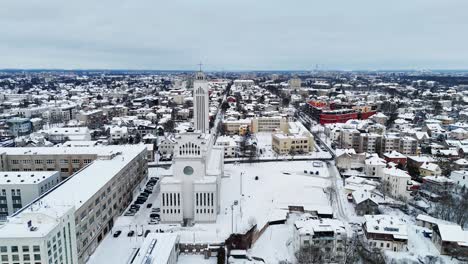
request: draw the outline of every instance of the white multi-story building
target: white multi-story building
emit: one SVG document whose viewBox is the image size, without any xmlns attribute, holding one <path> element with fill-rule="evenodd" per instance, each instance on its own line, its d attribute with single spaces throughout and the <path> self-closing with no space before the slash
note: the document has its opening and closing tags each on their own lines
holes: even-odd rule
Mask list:
<svg viewBox="0 0 468 264">
<path fill-rule="evenodd" d="M 63 127 L 61 128 L 53 128 L 46 130 L 45 129 L 42 133 L 46 134 L 47 137 L 49 141 L 54 142 L 62 142 L 62 143 L 66 141 L 90 141 L 91 139 L 91 135 L 90 130 L 86 127 Z"/>
<path fill-rule="evenodd" d="M 109 128 L 110 136 L 110 137 L 113 142 L 118 142 L 121 140 L 126 140 L 128 137 L 128 128 L 124 126 L 122 127 L 114 126 Z"/>
<path fill-rule="evenodd" d="M 407 224 L 404 220 L 394 216 L 386 215 L 365 215 L 365 222 L 363 225 L 363 227 L 368 244 L 373 248 L 377 248 L 381 250 L 388 250 L 397 252 L 402 251 L 406 251 L 407 249 L 408 236 L 407 229 L 408 228 Z"/>
<path fill-rule="evenodd" d="M 224 157 L 226 158 L 230 158 L 235 157 L 236 153 L 237 145 L 234 139 L 234 138 L 227 136 L 219 136 L 216 140 L 216 146 L 222 146 L 224 149 Z"/>
<path fill-rule="evenodd" d="M 389 168 L 383 168 L 383 179 L 387 182 L 391 195 L 394 197 L 410 198 L 412 183 L 411 177 L 406 171 L 393 167 Z"/>
<path fill-rule="evenodd" d="M 207 80 L 202 72 L 197 72 L 195 80 L 193 85 L 194 87 L 194 125 L 195 129 L 203 133 L 209 132 L 209 89 Z"/>
<path fill-rule="evenodd" d="M 377 154 L 374 154 L 365 160 L 364 165 L 365 172 L 368 177 L 371 177 L 382 178 L 383 174 L 383 170 L 386 166 L 386 163 L 384 159 L 379 158 Z"/>
<path fill-rule="evenodd" d="M 14 213 L 57 185 L 60 181 L 60 173 L 56 171 L 45 171 L 17 172 L 8 171 L 4 172 L 0 172 L 0 219 Z"/>
<path fill-rule="evenodd" d="M 468 187 L 468 171 L 464 170 L 462 171 L 452 171 L 450 177 L 450 179 L 454 181 L 454 183 L 455 183 L 461 187 Z"/>
<path fill-rule="evenodd" d="M 132 200 L 132 194 L 142 180 L 147 177 L 146 147 L 142 145 L 131 145 L 133 146 L 84 147 L 74 149 L 81 151 L 86 148 L 90 152 L 94 152 L 99 158 L 57 186 L 14 214 L 7 221 L 0 230 L 0 245 L 6 248 L 0 248 L 0 256 L 5 255 L 7 260 L 0 263 L 75 263 L 84 264 L 113 226 L 115 220 L 125 209 Z M 75 148 L 67 147 L 63 148 L 47 148 L 60 153 L 66 153 L 71 151 Z M 14 151 L 26 151 L 19 148 L 10 148 Z M 26 258 L 22 255 L 28 255 L 28 251 L 30 256 Z M 40 150 L 45 148 L 36 148 Z"/>
<path fill-rule="evenodd" d="M 296 252 L 305 246 L 316 246 L 328 254 L 325 254 L 331 258 L 327 261 L 338 261 L 343 258 L 344 249 L 347 235 L 344 224 L 340 220 L 334 219 L 305 219 L 301 220 L 295 221 L 294 225 L 293 244 Z"/>
<path fill-rule="evenodd" d="M 175 138 L 177 142 L 175 147 L 172 168 L 173 175 L 162 179 L 160 184 L 161 188 L 161 221 L 166 222 L 181 222 L 185 221 L 206 222 L 211 222 L 215 221 L 219 210 L 219 194 L 221 177 L 224 170 L 224 149 L 220 146 L 213 146 L 213 138 L 211 134 L 195 133 L 182 133 Z"/>
</svg>

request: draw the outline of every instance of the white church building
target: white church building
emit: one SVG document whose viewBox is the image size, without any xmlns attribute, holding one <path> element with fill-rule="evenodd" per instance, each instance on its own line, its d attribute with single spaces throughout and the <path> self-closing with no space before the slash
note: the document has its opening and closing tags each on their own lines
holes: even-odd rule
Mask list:
<svg viewBox="0 0 468 264">
<path fill-rule="evenodd" d="M 194 83 L 194 90 L 195 98 L 197 98 L 197 89 L 201 98 L 195 99 L 194 107 L 195 117 L 195 132 L 189 132 L 178 134 L 175 139 L 174 156 L 172 166 L 172 175 L 164 177 L 161 181 L 161 221 L 165 223 L 171 223 L 215 222 L 219 211 L 219 199 L 220 183 L 224 168 L 224 148 L 221 146 L 215 146 L 213 135 L 209 134 L 208 111 L 199 110 L 204 107 L 208 99 L 208 91 L 206 86 L 199 84 L 206 82 L 201 72 L 197 74 L 197 79 Z M 205 93 L 199 90 L 206 88 Z"/>
</svg>

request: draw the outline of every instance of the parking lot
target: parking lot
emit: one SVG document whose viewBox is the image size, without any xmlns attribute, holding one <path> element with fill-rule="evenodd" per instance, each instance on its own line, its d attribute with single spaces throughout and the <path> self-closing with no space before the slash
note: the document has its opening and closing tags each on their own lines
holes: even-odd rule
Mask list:
<svg viewBox="0 0 468 264">
<path fill-rule="evenodd" d="M 156 227 L 158 226 L 160 219 L 160 206 L 158 198 L 159 192 L 159 179 L 155 177 L 150 177 L 146 183 L 141 185 L 142 186 L 135 196 L 132 202 L 125 211 L 116 221 L 112 230 L 112 236 L 116 238 L 123 236 L 131 237 L 136 236 L 144 236 L 151 232 L 158 232 L 163 231 Z"/>
</svg>

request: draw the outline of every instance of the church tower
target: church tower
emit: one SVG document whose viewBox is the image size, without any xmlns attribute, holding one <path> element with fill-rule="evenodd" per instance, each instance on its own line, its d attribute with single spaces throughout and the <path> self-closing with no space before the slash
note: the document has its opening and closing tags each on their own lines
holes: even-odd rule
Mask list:
<svg viewBox="0 0 468 264">
<path fill-rule="evenodd" d="M 193 86 L 194 88 L 194 122 L 195 130 L 198 130 L 203 133 L 209 133 L 209 100 L 208 83 L 201 69 L 196 75 Z"/>
</svg>

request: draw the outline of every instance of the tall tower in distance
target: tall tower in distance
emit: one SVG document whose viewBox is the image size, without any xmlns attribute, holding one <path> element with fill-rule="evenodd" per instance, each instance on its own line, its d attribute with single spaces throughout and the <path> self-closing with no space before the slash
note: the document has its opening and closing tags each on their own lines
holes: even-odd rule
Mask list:
<svg viewBox="0 0 468 264">
<path fill-rule="evenodd" d="M 209 94 L 208 83 L 204 74 L 201 70 L 196 73 L 195 79 L 193 84 L 194 92 L 194 123 L 195 129 L 203 133 L 209 133 Z"/>
</svg>

